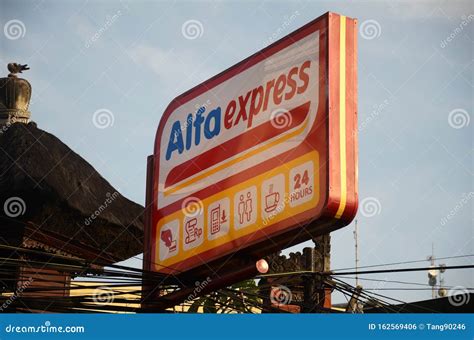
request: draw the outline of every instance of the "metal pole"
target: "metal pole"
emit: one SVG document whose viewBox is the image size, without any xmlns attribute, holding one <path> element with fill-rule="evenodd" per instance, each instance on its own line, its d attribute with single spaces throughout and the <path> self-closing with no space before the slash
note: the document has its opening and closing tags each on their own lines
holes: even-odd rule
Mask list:
<svg viewBox="0 0 474 340">
<path fill-rule="evenodd" d="M 355 223 L 354 237 L 355 241 L 355 266 L 356 276 L 355 274 L 356 282 L 356 287 L 359 286 L 358 270 L 359 264 L 358 242 L 358 221 L 356 218 Z"/>
<path fill-rule="evenodd" d="M 431 266 L 434 267 L 435 265 L 434 248 L 434 241 L 432 244 L 432 251 L 431 262 Z M 435 289 L 435 285 L 433 285 L 432 288 L 432 299 L 435 299 L 436 297 Z"/>
</svg>

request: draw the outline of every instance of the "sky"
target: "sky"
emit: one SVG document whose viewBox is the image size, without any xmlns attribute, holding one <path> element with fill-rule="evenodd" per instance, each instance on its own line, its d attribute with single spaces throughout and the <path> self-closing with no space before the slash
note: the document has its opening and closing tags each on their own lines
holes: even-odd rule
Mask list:
<svg viewBox="0 0 474 340">
<path fill-rule="evenodd" d="M 434 247 L 436 258 L 474 254 L 473 229 L 473 84 L 474 4 L 468 1 L 153 1 L 24 1 L 2 0 L 0 4 L 0 66 L 12 62 L 27 63 L 31 68 L 24 76 L 34 86 L 30 110 L 39 127 L 55 135 L 94 166 L 117 190 L 132 200 L 144 204 L 145 191 L 146 157 L 152 153 L 155 134 L 162 112 L 173 98 L 328 11 L 358 18 L 359 160 L 359 202 L 358 221 L 360 266 L 426 259 Z M 354 223 L 333 233 L 331 268 L 354 268 Z M 388 282 L 362 280 L 363 287 L 405 301 L 423 300 L 432 297 L 429 290 L 386 290 L 414 286 Z M 448 270 L 444 275 L 445 285 L 457 290 L 474 287 L 473 270 Z M 366 279 L 414 282 L 427 285 L 427 272 L 406 273 L 366 275 Z M 449 265 L 473 263 L 474 256 L 436 261 Z M 183 29 L 190 20 L 197 24 L 197 32 Z M 299 250 L 312 244 L 307 242 L 284 252 Z M 404 266 L 424 266 L 430 264 L 425 261 Z M 335 302 L 344 302 L 342 296 L 334 296 Z M 7 70 L 1 66 L 0 75 L 7 75 Z M 135 258 L 126 264 L 139 265 Z"/>
</svg>

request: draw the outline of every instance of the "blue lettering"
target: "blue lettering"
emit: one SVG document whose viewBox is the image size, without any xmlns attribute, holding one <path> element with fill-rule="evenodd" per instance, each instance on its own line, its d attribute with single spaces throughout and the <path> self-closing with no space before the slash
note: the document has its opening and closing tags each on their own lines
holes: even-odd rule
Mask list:
<svg viewBox="0 0 474 340">
<path fill-rule="evenodd" d="M 186 125 L 186 150 L 188 150 L 191 148 L 192 134 L 192 125 L 193 121 L 192 114 L 189 114 L 187 118 Z"/>
<path fill-rule="evenodd" d="M 195 129 L 195 145 L 199 145 L 200 143 L 201 130 L 201 126 L 204 121 L 204 119 L 202 115 L 206 108 L 202 107 L 197 111 L 196 116 L 196 118 L 193 125 L 194 125 Z"/>
<path fill-rule="evenodd" d="M 206 139 L 211 139 L 214 137 L 219 135 L 221 130 L 221 107 L 218 107 L 211 111 L 209 113 L 206 117 L 204 117 L 205 107 L 199 107 L 193 120 L 193 114 L 188 114 L 186 119 L 185 126 L 182 126 L 180 121 L 174 122 L 172 126 L 165 159 L 170 160 L 174 151 L 177 150 L 179 154 L 182 154 L 185 149 L 190 150 L 193 144 L 193 137 L 194 139 L 194 145 L 199 145 L 201 140 L 201 134 L 202 130 Z M 184 128 L 186 128 L 186 133 L 182 133 Z"/>
<path fill-rule="evenodd" d="M 182 153 L 184 149 L 182 133 L 181 125 L 179 121 L 177 121 L 173 123 L 173 124 L 169 142 L 166 154 L 166 160 L 169 160 L 173 151 L 177 149 L 180 154 Z"/>
<path fill-rule="evenodd" d="M 219 135 L 220 131 L 221 124 L 220 120 L 221 116 L 221 108 L 219 107 L 210 112 L 208 116 L 206 118 L 204 129 L 204 133 L 206 138 L 209 139 L 213 138 L 215 136 Z M 211 131 L 211 119 L 214 119 L 213 125 L 213 129 Z"/>
</svg>

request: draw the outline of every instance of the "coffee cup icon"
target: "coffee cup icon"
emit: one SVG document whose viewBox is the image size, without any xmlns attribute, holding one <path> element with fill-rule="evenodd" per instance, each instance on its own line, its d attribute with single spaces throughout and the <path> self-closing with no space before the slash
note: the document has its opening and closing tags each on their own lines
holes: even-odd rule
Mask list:
<svg viewBox="0 0 474 340">
<path fill-rule="evenodd" d="M 264 210 L 268 213 L 274 211 L 277 207 L 280 200 L 280 196 L 279 192 L 274 192 L 273 189 L 273 184 L 271 184 L 269 188 L 269 192 L 265 197 L 265 208 Z"/>
</svg>

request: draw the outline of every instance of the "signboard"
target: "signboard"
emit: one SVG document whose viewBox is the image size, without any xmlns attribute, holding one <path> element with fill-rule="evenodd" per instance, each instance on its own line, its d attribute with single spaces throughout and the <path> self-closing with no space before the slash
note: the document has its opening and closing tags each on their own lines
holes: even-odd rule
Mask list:
<svg viewBox="0 0 474 340">
<path fill-rule="evenodd" d="M 201 273 L 212 272 L 214 263 L 226 263 L 235 253 L 257 259 L 279 249 L 310 239 L 315 236 L 348 225 L 357 211 L 357 159 L 356 20 L 332 13 L 328 13 L 227 70 L 174 99 L 163 114 L 158 129 L 147 185 L 149 210 L 145 242 L 145 269 L 178 275 L 199 268 Z"/>
</svg>

